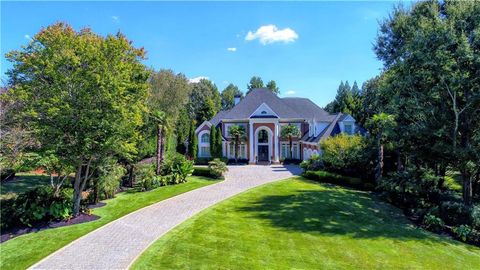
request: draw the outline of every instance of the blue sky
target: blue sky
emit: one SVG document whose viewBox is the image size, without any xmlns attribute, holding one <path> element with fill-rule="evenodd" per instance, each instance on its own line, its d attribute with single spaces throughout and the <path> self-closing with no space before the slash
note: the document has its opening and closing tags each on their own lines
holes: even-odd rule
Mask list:
<svg viewBox="0 0 480 270">
<path fill-rule="evenodd" d="M 378 28 L 378 21 L 388 16 L 395 2 L 108 2 L 5 2 L 1 1 L 1 77 L 12 66 L 4 57 L 5 53 L 26 44 L 33 35 L 43 27 L 58 21 L 66 21 L 75 28 L 90 27 L 97 33 L 104 35 L 121 31 L 138 47 L 145 47 L 148 57 L 145 64 L 156 69 L 167 68 L 183 73 L 189 78 L 207 77 L 215 82 L 220 91 L 230 83 L 235 83 L 243 92 L 253 74 L 262 77 L 265 83 L 273 78 L 280 88 L 281 96 L 297 96 L 310 98 L 322 107 L 335 97 L 336 90 L 341 80 L 357 81 L 360 86 L 366 80 L 378 74 L 382 66 L 373 53 L 372 47 Z"/>
</svg>

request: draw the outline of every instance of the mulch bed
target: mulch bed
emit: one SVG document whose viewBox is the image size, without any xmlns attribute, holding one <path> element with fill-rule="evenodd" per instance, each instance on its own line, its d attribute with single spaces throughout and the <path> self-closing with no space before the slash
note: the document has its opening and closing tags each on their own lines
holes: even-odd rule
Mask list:
<svg viewBox="0 0 480 270">
<path fill-rule="evenodd" d="M 96 220 L 100 218 L 99 216 L 81 213 L 80 215 L 74 218 L 64 221 L 52 222 L 44 224 L 40 224 L 34 227 L 28 227 L 12 229 L 12 230 L 6 232 L 2 232 L 0 239 L 0 243 L 7 241 L 23 234 L 32 233 L 52 228 L 56 228 L 66 226 L 88 222 Z M 98 204 L 94 206 L 98 207 L 104 206 Z"/>
</svg>

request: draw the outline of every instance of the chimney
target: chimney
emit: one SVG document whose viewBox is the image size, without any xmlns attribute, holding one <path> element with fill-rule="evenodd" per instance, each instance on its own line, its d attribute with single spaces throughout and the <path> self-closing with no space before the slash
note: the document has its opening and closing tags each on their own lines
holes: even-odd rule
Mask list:
<svg viewBox="0 0 480 270">
<path fill-rule="evenodd" d="M 234 105 L 236 105 L 240 102 L 241 96 L 239 95 L 235 95 L 234 98 Z"/>
</svg>

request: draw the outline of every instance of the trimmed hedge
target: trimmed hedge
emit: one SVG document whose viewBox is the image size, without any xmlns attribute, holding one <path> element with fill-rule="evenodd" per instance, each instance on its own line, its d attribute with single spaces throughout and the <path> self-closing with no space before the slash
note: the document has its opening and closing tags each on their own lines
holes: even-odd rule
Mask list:
<svg viewBox="0 0 480 270">
<path fill-rule="evenodd" d="M 371 183 L 365 182 L 362 179 L 353 177 L 344 176 L 337 174 L 324 171 L 307 171 L 303 173 L 303 176 L 309 179 L 316 181 L 323 182 L 340 185 L 354 188 L 364 190 L 374 190 L 375 186 Z"/>
<path fill-rule="evenodd" d="M 197 176 L 201 176 L 206 177 L 213 178 L 208 167 L 200 167 L 194 166 L 194 170 L 192 174 L 192 175 Z"/>
</svg>

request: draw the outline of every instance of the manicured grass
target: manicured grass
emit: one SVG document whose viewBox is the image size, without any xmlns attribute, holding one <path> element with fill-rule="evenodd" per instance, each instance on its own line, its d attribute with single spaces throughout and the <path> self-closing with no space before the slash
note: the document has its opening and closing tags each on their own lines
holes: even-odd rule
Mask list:
<svg viewBox="0 0 480 270">
<path fill-rule="evenodd" d="M 23 193 L 30 190 L 42 185 L 49 185 L 50 181 L 49 176 L 45 175 L 32 174 L 26 173 L 17 173 L 16 177 L 12 180 L 1 184 L 0 193 L 0 199 L 8 197 L 11 194 L 16 194 Z"/>
<path fill-rule="evenodd" d="M 74 240 L 102 226 L 131 212 L 182 193 L 218 182 L 209 178 L 197 177 L 194 176 L 189 178 L 187 183 L 177 185 L 162 187 L 146 192 L 126 192 L 118 194 L 115 198 L 105 201 L 108 205 L 93 210 L 93 214 L 100 216 L 101 218 L 95 221 L 81 224 L 46 230 L 17 237 L 0 245 L 0 269 L 24 269 L 30 266 Z"/>
<path fill-rule="evenodd" d="M 418 228 L 409 222 L 399 210 L 374 198 L 368 193 L 347 189 L 336 186 L 308 181 L 299 177 L 262 186 L 225 201 L 206 210 L 182 224 L 161 238 L 142 254 L 134 264 L 132 269 L 345 269 L 480 269 L 480 249 L 466 244 L 433 234 Z"/>
</svg>

